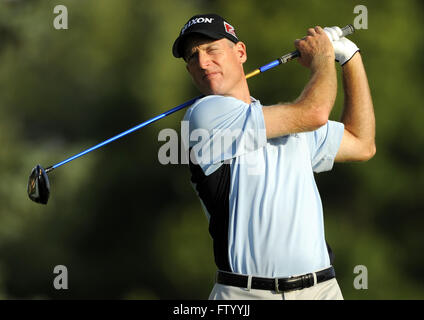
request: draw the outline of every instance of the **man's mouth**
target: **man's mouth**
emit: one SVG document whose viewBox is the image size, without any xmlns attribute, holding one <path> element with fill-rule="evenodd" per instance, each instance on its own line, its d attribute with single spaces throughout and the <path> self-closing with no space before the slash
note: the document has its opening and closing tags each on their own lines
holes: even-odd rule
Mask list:
<svg viewBox="0 0 424 320">
<path fill-rule="evenodd" d="M 208 79 L 210 79 L 215 77 L 220 74 L 218 73 L 220 72 L 211 72 L 204 74 L 202 78 L 203 80 Z"/>
</svg>

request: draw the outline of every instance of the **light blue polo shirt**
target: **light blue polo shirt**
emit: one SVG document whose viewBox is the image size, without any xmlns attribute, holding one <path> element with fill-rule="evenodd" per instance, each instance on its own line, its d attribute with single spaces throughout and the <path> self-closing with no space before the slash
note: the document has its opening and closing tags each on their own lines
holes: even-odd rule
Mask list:
<svg viewBox="0 0 424 320">
<path fill-rule="evenodd" d="M 228 238 L 224 244 L 225 252 L 231 272 L 262 277 L 288 277 L 316 271 L 330 266 L 324 231 L 323 210 L 319 193 L 314 178 L 314 172 L 321 172 L 331 170 L 345 129 L 342 123 L 330 121 L 316 131 L 293 134 L 267 140 L 261 102 L 254 100 L 250 105 L 240 100 L 230 97 L 211 95 L 198 100 L 186 112 L 184 120 L 189 122 L 189 144 L 191 160 L 201 168 L 205 177 L 211 175 L 223 165 L 230 165 L 228 194 L 223 197 L 228 201 L 228 212 L 224 213 L 227 223 L 225 227 Z M 206 215 L 210 219 L 210 212 L 201 199 Z"/>
</svg>

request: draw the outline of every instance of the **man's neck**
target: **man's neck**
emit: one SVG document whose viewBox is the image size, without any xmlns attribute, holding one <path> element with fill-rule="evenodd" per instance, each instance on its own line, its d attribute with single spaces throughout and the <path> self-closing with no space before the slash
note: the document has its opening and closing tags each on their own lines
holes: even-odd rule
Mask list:
<svg viewBox="0 0 424 320">
<path fill-rule="evenodd" d="M 231 96 L 235 98 L 245 102 L 248 104 L 252 103 L 251 102 L 251 97 L 249 89 L 247 84 L 247 80 L 243 78 L 238 87 L 236 88 L 231 92 L 227 94 L 224 95 L 227 96 Z"/>
</svg>

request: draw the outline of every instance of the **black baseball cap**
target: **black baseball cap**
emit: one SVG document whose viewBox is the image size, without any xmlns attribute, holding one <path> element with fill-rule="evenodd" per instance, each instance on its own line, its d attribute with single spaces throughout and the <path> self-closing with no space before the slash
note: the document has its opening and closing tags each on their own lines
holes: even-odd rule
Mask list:
<svg viewBox="0 0 424 320">
<path fill-rule="evenodd" d="M 202 34 L 214 39 L 218 40 L 224 38 L 228 39 L 235 43 L 240 42 L 236 34 L 234 27 L 230 24 L 222 17 L 216 14 L 199 14 L 201 15 L 196 15 L 190 18 L 180 31 L 180 35 L 178 37 L 175 41 L 172 49 L 173 55 L 177 58 L 182 58 L 184 53 L 182 48 L 183 40 L 189 35 L 195 33 Z"/>
</svg>

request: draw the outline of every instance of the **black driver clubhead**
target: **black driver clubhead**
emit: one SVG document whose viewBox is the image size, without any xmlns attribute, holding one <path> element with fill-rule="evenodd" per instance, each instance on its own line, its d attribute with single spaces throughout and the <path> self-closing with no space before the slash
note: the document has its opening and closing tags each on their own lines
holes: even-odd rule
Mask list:
<svg viewBox="0 0 424 320">
<path fill-rule="evenodd" d="M 29 198 L 33 201 L 43 204 L 47 204 L 49 198 L 50 192 L 50 186 L 47 174 L 45 169 L 42 166 L 38 165 L 32 169 L 29 179 L 28 184 L 27 190 Z"/>
</svg>

